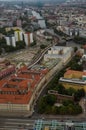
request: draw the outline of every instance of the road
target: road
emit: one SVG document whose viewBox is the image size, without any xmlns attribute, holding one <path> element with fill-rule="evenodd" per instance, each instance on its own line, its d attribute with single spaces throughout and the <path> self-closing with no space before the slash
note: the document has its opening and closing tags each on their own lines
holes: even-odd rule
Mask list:
<svg viewBox="0 0 86 130">
<path fill-rule="evenodd" d="M 1 118 L 0 116 L 0 130 L 33 130 L 36 124 L 37 120 L 36 119 L 32 119 L 24 118 L 22 119 L 18 118 L 20 119 L 12 118 Z M 63 130 L 69 130 L 66 128 L 67 124 L 68 126 L 71 122 L 73 126 L 83 126 L 83 125 L 82 121 L 74 122 L 73 122 L 70 120 L 65 120 L 64 122 L 59 118 L 57 118 L 52 121 L 57 121 L 58 122 L 58 126 L 64 126 L 64 129 Z M 46 120 L 44 119 L 41 120 L 44 121 L 47 122 L 45 121 L 49 122 L 53 120 L 46 118 Z M 84 128 L 86 125 L 86 121 L 84 124 Z M 61 130 L 63 129 L 59 129 Z M 84 130 L 83 128 L 82 130 Z"/>
<path fill-rule="evenodd" d="M 18 119 L 6 118 L 0 118 L 0 129 L 4 128 L 2 129 L 6 130 L 4 129 L 8 130 L 19 129 L 24 129 L 33 130 L 33 125 L 34 127 L 35 120 L 22 119 Z"/>
</svg>

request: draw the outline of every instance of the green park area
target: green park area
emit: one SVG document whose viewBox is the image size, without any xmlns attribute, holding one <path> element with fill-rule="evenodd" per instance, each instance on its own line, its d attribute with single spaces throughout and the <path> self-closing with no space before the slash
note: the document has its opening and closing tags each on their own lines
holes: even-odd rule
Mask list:
<svg viewBox="0 0 86 130">
<path fill-rule="evenodd" d="M 75 56 L 68 64 L 68 65 L 55 76 L 48 85 L 47 87 L 47 91 L 45 95 L 42 97 L 40 99 L 38 103 L 38 113 L 45 114 L 50 114 L 65 115 L 76 115 L 82 113 L 82 109 L 80 105 L 79 104 L 79 100 L 80 102 L 81 98 L 85 96 L 85 92 L 84 89 L 80 89 L 76 90 L 73 88 L 66 89 L 63 85 L 59 83 L 59 78 L 64 76 L 64 74 L 66 71 L 66 69 L 70 68 L 70 69 L 82 71 L 83 69 L 82 65 L 79 65 L 78 62 L 80 61 L 80 57 L 79 56 Z M 57 97 L 55 95 L 51 94 L 48 93 L 49 90 L 55 90 L 59 94 L 71 96 L 73 95 L 74 96 L 74 100 L 72 101 L 68 99 L 64 100 L 63 99 L 59 106 L 54 105 L 57 103 L 60 103 L 58 102 L 57 101 Z"/>
</svg>

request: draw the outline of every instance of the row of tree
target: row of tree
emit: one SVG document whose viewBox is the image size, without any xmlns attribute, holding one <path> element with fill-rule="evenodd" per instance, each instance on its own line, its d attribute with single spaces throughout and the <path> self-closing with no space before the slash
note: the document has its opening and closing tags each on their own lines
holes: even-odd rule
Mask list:
<svg viewBox="0 0 86 130">
<path fill-rule="evenodd" d="M 21 49 L 25 48 L 25 42 L 24 41 L 20 41 L 16 42 L 16 47 L 11 46 L 13 45 L 8 46 L 6 43 L 6 40 L 4 38 L 0 40 L 0 54 L 3 53 L 3 49 L 5 53 L 6 52 L 13 52 L 18 50 Z"/>
<path fill-rule="evenodd" d="M 58 91 L 59 95 L 60 94 L 72 96 L 73 95 L 74 96 L 74 100 L 75 102 L 80 101 L 81 98 L 85 96 L 85 92 L 84 89 L 80 89 L 76 90 L 76 89 L 69 87 L 71 88 L 65 89 L 65 87 L 61 84 L 57 84 L 53 89 L 57 91 Z"/>
<path fill-rule="evenodd" d="M 79 64 L 80 60 L 81 57 L 79 56 L 75 56 L 71 62 L 70 60 L 70 62 L 67 66 L 67 67 L 71 67 L 69 68 L 73 70 L 82 71 L 83 69 L 83 68 L 82 64 Z"/>
<path fill-rule="evenodd" d="M 0 33 L 4 35 L 10 35 L 14 34 L 14 30 L 12 28 L 10 31 L 6 31 L 6 29 L 7 28 L 4 27 L 0 28 Z"/>
<path fill-rule="evenodd" d="M 61 31 L 56 29 L 54 29 L 54 32 L 58 35 L 67 37 L 68 35 Z"/>
<path fill-rule="evenodd" d="M 86 44 L 86 38 L 77 36 L 75 37 L 74 37 L 73 41 L 74 39 L 74 43 L 75 42 L 82 45 Z"/>
</svg>

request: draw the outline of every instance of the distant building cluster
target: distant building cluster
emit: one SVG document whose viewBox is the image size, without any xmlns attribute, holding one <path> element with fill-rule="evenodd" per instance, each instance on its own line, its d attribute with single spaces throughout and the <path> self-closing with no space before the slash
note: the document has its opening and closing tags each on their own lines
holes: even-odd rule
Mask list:
<svg viewBox="0 0 86 130">
<path fill-rule="evenodd" d="M 47 27 L 48 25 L 51 29 L 51 26 L 53 26 L 59 31 L 61 31 L 66 34 L 70 36 L 77 36 L 86 37 L 86 18 L 84 6 L 86 4 L 86 0 L 85 2 L 84 0 L 83 5 L 82 7 L 84 8 L 79 8 L 77 5 L 77 8 L 76 8 L 72 6 L 66 6 L 65 4 L 62 6 L 58 7 L 58 8 L 53 6 L 52 9 L 48 6 L 47 6 L 40 11 L 44 13 L 42 13 L 43 15 L 43 17 L 47 19 Z M 75 6 L 78 2 L 80 3 L 79 4 L 83 3 L 82 2 L 81 0 L 80 2 L 78 1 L 77 3 L 76 0 L 68 3 L 74 3 Z"/>
<path fill-rule="evenodd" d="M 26 45 L 26 46 L 30 46 L 31 43 L 33 43 L 33 33 L 27 32 L 27 33 L 21 30 L 14 30 L 14 34 L 5 36 L 6 41 L 7 45 L 12 45 L 10 46 L 16 47 L 16 42 L 20 41 L 24 41 Z"/>
<path fill-rule="evenodd" d="M 72 28 L 64 26 L 65 27 L 61 26 L 58 26 L 57 29 L 59 31 L 61 31 L 70 36 L 79 36 L 80 32 L 79 28 L 72 27 Z"/>
<path fill-rule="evenodd" d="M 45 62 L 46 61 L 52 59 L 61 59 L 64 65 L 71 57 L 73 52 L 73 49 L 70 47 L 54 46 L 52 47 L 50 48 L 52 49 L 48 50 L 48 54 L 45 54 L 44 57 Z"/>
<path fill-rule="evenodd" d="M 83 15 L 73 14 L 74 15 L 70 14 L 71 15 L 65 18 L 63 15 L 63 18 L 59 20 L 59 23 L 57 27 L 57 30 L 59 30 L 70 36 L 80 36 L 85 37 L 86 35 L 86 28 L 85 30 L 86 24 L 86 17 L 85 17 L 83 13 Z"/>
</svg>

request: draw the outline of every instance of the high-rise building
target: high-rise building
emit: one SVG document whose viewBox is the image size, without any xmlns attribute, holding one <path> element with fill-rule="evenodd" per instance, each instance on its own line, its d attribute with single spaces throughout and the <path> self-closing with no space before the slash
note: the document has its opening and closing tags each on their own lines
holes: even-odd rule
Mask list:
<svg viewBox="0 0 86 130">
<path fill-rule="evenodd" d="M 12 46 L 14 46 L 15 48 L 16 44 L 15 37 L 12 37 Z"/>
<path fill-rule="evenodd" d="M 22 26 L 21 20 L 18 19 L 16 22 L 17 26 L 20 27 Z"/>
<path fill-rule="evenodd" d="M 15 40 L 18 41 L 22 41 L 23 39 L 23 35 L 22 31 L 19 30 L 15 31 L 14 35 L 15 33 Z"/>
<path fill-rule="evenodd" d="M 6 40 L 6 44 L 9 45 L 10 45 L 10 39 L 7 35 L 5 38 Z"/>
<path fill-rule="evenodd" d="M 30 44 L 30 34 L 29 33 L 25 33 L 24 35 L 24 39 L 26 46 L 29 46 Z"/>
<path fill-rule="evenodd" d="M 24 35 L 24 39 L 26 46 L 29 46 L 32 42 L 33 44 L 33 33 L 25 33 Z"/>
<path fill-rule="evenodd" d="M 15 37 L 13 36 L 7 36 L 5 37 L 7 45 L 11 46 L 9 45 L 11 45 L 15 47 L 16 45 Z"/>
<path fill-rule="evenodd" d="M 33 33 L 30 33 L 30 43 L 33 43 Z"/>
</svg>

